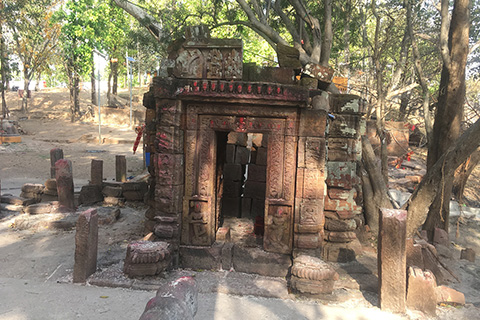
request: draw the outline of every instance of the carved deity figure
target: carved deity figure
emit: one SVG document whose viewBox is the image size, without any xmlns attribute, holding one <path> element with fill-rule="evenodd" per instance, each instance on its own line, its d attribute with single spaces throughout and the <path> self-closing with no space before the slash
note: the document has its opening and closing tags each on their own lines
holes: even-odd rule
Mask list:
<svg viewBox="0 0 480 320">
<path fill-rule="evenodd" d="M 196 242 L 200 241 L 204 241 L 208 231 L 207 227 L 208 217 L 207 213 L 201 211 L 202 207 L 200 202 L 195 202 L 193 207 L 194 207 L 193 211 L 190 213 L 190 217 L 189 222 L 193 230 L 193 238 L 192 240 Z"/>
<path fill-rule="evenodd" d="M 288 231 L 289 222 L 288 224 L 289 215 L 287 209 L 279 206 L 272 215 L 268 215 L 267 218 L 266 224 L 268 227 L 268 231 L 266 240 L 268 244 L 271 248 L 283 251 L 288 249 L 288 245 L 285 243 L 288 237 Z"/>
<path fill-rule="evenodd" d="M 317 225 L 316 206 L 314 205 L 309 204 L 305 205 L 304 203 L 300 219 L 300 224 L 305 225 Z"/>
</svg>

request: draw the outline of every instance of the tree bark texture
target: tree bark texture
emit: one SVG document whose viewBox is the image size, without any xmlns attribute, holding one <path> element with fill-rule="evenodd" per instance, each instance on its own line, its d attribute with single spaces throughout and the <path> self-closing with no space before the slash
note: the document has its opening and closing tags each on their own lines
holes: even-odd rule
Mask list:
<svg viewBox="0 0 480 320">
<path fill-rule="evenodd" d="M 408 210 L 407 233 L 407 237 L 412 236 L 423 223 L 429 214 L 429 208 L 434 201 L 436 195 L 440 193 L 442 186 L 441 182 L 445 176 L 453 176 L 456 170 L 480 145 L 480 120 L 477 120 L 456 142 L 453 146 L 445 152 L 433 166 L 429 169 L 419 185 L 403 208 Z"/>
<path fill-rule="evenodd" d="M 463 119 L 463 109 L 465 98 L 465 70 L 469 46 L 469 29 L 470 25 L 469 0 L 455 0 L 448 38 L 448 54 L 446 58 L 442 51 L 443 63 L 437 108 L 433 130 L 432 142 L 429 146 L 427 161 L 427 171 L 432 170 L 442 156 L 455 142 L 461 131 L 461 123 Z M 432 240 L 434 228 L 438 227 L 448 231 L 449 221 L 449 206 L 453 183 L 453 174 L 445 174 L 443 165 L 440 173 L 443 178 L 439 181 L 441 187 L 432 204 L 423 228 L 427 231 L 428 237 Z"/>
<path fill-rule="evenodd" d="M 452 191 L 455 198 L 459 203 L 464 203 L 464 190 L 469 177 L 473 171 L 480 162 L 480 149 L 478 149 L 469 157 L 468 157 L 466 161 L 459 166 L 455 172 L 455 175 L 453 185 L 453 189 Z"/>
<path fill-rule="evenodd" d="M 90 78 L 91 82 L 91 101 L 92 105 L 97 105 L 97 95 L 96 88 L 95 71 L 95 67 L 93 55 L 94 56 L 92 53 L 92 59 L 91 61 L 92 65 Z"/>
</svg>

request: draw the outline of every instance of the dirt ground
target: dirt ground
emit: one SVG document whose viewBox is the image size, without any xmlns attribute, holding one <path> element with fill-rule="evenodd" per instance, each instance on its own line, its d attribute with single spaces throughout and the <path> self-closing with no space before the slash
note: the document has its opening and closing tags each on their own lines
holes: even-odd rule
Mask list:
<svg viewBox="0 0 480 320">
<path fill-rule="evenodd" d="M 194 272 L 181 270 L 156 280 L 150 285 L 145 282 L 135 282 L 137 288 L 151 291 L 122 292 L 87 286 L 71 286 L 71 276 L 73 269 L 74 231 L 54 230 L 43 228 L 16 230 L 14 223 L 20 213 L 9 212 L 0 215 L 0 294 L 10 294 L 8 299 L 0 298 L 0 319 L 133 319 L 138 318 L 154 287 L 183 272 Z M 44 183 L 50 174 L 50 158 L 49 151 L 53 148 L 63 148 L 65 158 L 72 160 L 76 191 L 90 179 L 90 164 L 92 159 L 102 159 L 104 163 L 104 178 L 112 181 L 115 177 L 115 155 L 126 154 L 128 175 L 135 176 L 144 172 L 142 149 L 135 156 L 131 150 L 137 133 L 129 125 L 129 114 L 128 105 L 123 111 L 123 115 L 112 118 L 105 117 L 102 123 L 101 132 L 103 143 L 99 144 L 98 133 L 99 127 L 96 117 L 84 116 L 75 123 L 70 122 L 68 92 L 64 89 L 51 89 L 33 93 L 30 100 L 29 115 L 19 113 L 20 101 L 16 92 L 9 92 L 7 96 L 10 109 L 10 119 L 17 121 L 23 131 L 21 144 L 0 144 L 0 175 L 2 194 L 19 195 L 21 186 L 25 183 Z M 375 283 L 368 284 L 374 290 L 365 292 L 352 287 L 348 289 L 338 288 L 340 298 L 335 301 L 323 301 L 296 299 L 276 280 L 245 276 L 234 273 L 198 272 L 194 274 L 201 285 L 202 304 L 196 319 L 399 319 L 429 319 L 425 316 L 414 312 L 401 316 L 381 312 L 376 308 Z M 450 235 L 452 243 L 451 255 L 441 258 L 462 281 L 448 284 L 466 295 L 467 304 L 464 308 L 438 307 L 438 319 L 480 319 L 480 258 L 474 263 L 459 259 L 461 248 L 470 247 L 480 254 L 480 215 L 467 212 L 453 217 Z M 109 270 L 117 270 L 125 256 L 127 242 L 142 238 L 145 207 L 142 203 L 130 203 L 122 208 L 119 220 L 111 225 L 100 226 L 99 237 L 98 269 L 108 274 Z M 476 169 L 466 188 L 466 197 L 469 204 L 480 204 L 480 168 Z M 50 314 L 47 306 L 51 303 L 54 310 L 56 301 L 63 301 L 61 296 L 56 300 L 49 296 L 53 292 L 70 296 L 64 307 L 72 309 L 67 313 Z M 358 259 L 375 270 L 375 252 L 370 249 Z M 88 92 L 81 92 L 81 112 L 88 111 Z M 140 102 L 134 102 L 134 110 L 144 111 Z M 135 101 L 141 101 L 142 90 L 137 90 Z M 74 297 L 81 301 L 77 306 Z M 122 303 L 118 304 L 114 299 L 120 299 Z M 259 294 L 264 298 L 253 298 Z M 65 286 L 56 287 L 59 282 Z M 28 306 L 29 300 L 34 305 Z"/>
</svg>

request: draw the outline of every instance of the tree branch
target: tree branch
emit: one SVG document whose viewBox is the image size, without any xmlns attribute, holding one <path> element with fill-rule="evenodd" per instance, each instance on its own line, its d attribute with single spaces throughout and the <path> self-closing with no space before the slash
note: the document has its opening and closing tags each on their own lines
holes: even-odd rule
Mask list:
<svg viewBox="0 0 480 320">
<path fill-rule="evenodd" d="M 448 44 L 448 32 L 450 24 L 450 19 L 448 10 L 449 4 L 449 0 L 441 0 L 441 8 L 440 13 L 441 17 L 440 40 L 440 50 L 442 58 L 444 64 L 449 71 L 451 62 L 449 49 Z"/>
</svg>

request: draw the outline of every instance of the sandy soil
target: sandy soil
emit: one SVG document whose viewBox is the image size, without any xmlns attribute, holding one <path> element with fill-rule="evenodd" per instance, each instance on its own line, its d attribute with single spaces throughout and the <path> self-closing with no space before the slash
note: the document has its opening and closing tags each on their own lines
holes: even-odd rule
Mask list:
<svg viewBox="0 0 480 320">
<path fill-rule="evenodd" d="M 34 92 L 30 104 L 30 112 L 27 116 L 19 113 L 19 99 L 16 93 L 9 92 L 7 97 L 12 120 L 16 120 L 24 132 L 21 144 L 0 144 L 0 177 L 3 194 L 9 193 L 18 195 L 23 184 L 27 182 L 44 183 L 50 174 L 49 150 L 53 148 L 63 148 L 65 158 L 72 160 L 75 185 L 77 189 L 90 180 L 90 163 L 92 159 L 102 159 L 104 163 L 104 179 L 113 180 L 115 176 L 115 154 L 126 154 L 129 175 L 134 176 L 144 171 L 142 151 L 134 155 L 132 149 L 136 134 L 129 124 L 128 108 L 123 110 L 123 115 L 110 119 L 105 117 L 101 130 L 104 143 L 98 143 L 98 123 L 94 117 L 85 116 L 74 123 L 70 122 L 68 94 L 63 88 Z M 7 301 L 11 306 L 0 307 L 0 319 L 63 319 L 60 315 L 48 317 L 48 304 L 55 302 L 47 295 L 57 291 L 69 296 L 69 289 L 51 286 L 56 282 L 69 283 L 73 268 L 74 232 L 44 229 L 17 230 L 13 228 L 15 219 L 19 214 L 0 215 L 0 293 L 19 290 L 18 294 Z M 375 308 L 376 298 L 371 299 L 372 293 L 356 291 L 351 298 L 338 303 L 334 308 L 341 308 L 334 312 L 317 302 L 281 301 L 267 298 L 235 297 L 213 293 L 204 288 L 203 294 L 204 300 L 197 319 L 258 319 L 260 314 L 266 319 L 314 319 L 321 315 L 333 319 L 428 319 L 414 312 L 404 317 L 381 313 Z M 439 319 L 479 319 L 480 297 L 480 258 L 475 264 L 459 259 L 461 248 L 472 247 L 480 254 L 480 216 L 463 215 L 459 218 L 453 217 L 450 237 L 452 241 L 451 256 L 442 258 L 462 281 L 449 284 L 466 295 L 467 306 L 463 308 L 438 308 Z M 125 256 L 126 246 L 129 241 L 142 237 L 145 208 L 143 204 L 127 204 L 116 223 L 100 227 L 98 265 L 100 270 L 114 268 Z M 63 318 L 100 319 L 111 319 L 114 314 L 116 319 L 137 318 L 146 302 L 144 294 L 135 295 L 128 292 L 123 296 L 114 292 L 106 294 L 131 301 L 127 304 L 98 302 L 98 297 L 107 295 L 93 288 L 85 291 L 74 289 L 66 305 L 75 307 L 75 297 L 84 298 L 86 304 L 91 303 L 92 310 L 86 311 L 82 303 L 82 312 L 65 313 Z M 480 195 L 478 189 L 480 172 L 478 168 L 467 186 L 466 197 L 470 203 L 479 203 Z M 215 288 L 229 277 L 228 273 L 200 273 L 196 275 L 200 281 L 216 283 Z M 81 111 L 88 111 L 88 92 L 82 92 Z M 370 250 L 362 259 L 375 263 L 375 253 Z M 27 303 L 42 304 L 41 308 L 24 306 L 19 302 L 23 297 Z M 248 312 L 248 316 L 243 316 L 242 310 L 253 308 L 261 313 Z M 357 316 L 344 314 L 344 309 L 353 309 Z M 38 292 L 45 293 L 40 300 L 33 299 Z M 144 110 L 140 103 L 136 102 L 133 109 Z M 142 93 L 139 89 L 136 100 L 140 102 Z M 251 281 L 247 278 L 236 282 L 244 281 L 246 286 Z M 263 283 L 271 283 L 264 279 L 259 279 Z M 20 289 L 23 282 L 27 289 Z M 125 311 L 122 318 L 122 307 Z M 253 294 L 247 290 L 247 295 Z"/>
</svg>

